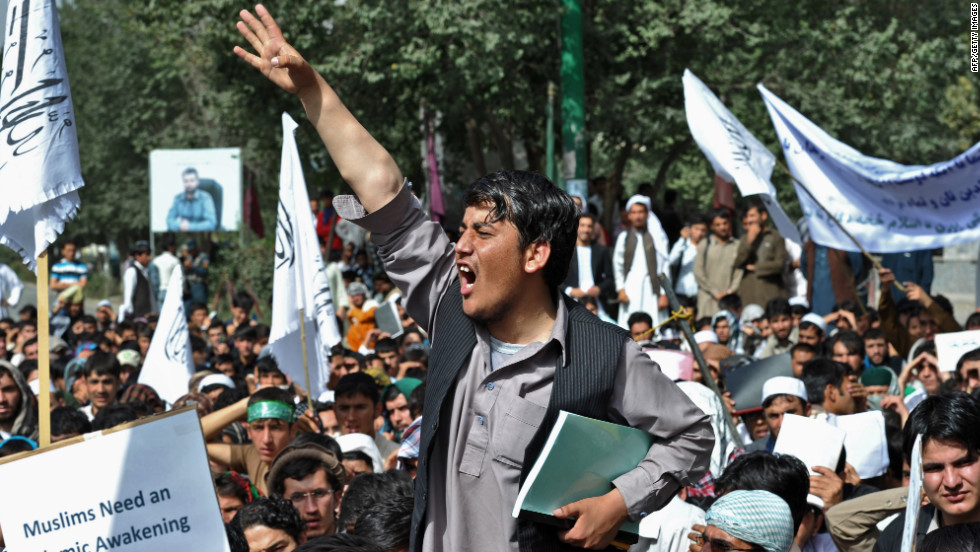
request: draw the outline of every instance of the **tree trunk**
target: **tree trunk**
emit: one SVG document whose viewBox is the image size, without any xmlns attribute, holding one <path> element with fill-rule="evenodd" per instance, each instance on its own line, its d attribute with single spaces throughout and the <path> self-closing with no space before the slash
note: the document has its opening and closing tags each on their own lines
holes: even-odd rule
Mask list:
<svg viewBox="0 0 980 552">
<path fill-rule="evenodd" d="M 652 194 L 654 198 L 661 197 L 661 191 L 665 185 L 667 173 L 670 167 L 680 156 L 683 152 L 691 143 L 691 137 L 689 136 L 683 140 L 674 143 L 669 150 L 667 155 L 658 170 L 653 186 Z"/>
<path fill-rule="evenodd" d="M 618 222 L 619 212 L 618 200 L 622 195 L 624 190 L 622 182 L 625 166 L 632 154 L 633 142 L 627 137 L 625 144 L 617 154 L 612 176 L 607 183 L 604 197 L 603 216 L 605 226 L 611 233 L 615 222 Z"/>
<path fill-rule="evenodd" d="M 497 149 L 502 168 L 508 170 L 515 170 L 515 163 L 510 133 L 505 130 L 490 108 L 488 107 L 485 111 L 489 128 L 496 147 Z"/>
</svg>

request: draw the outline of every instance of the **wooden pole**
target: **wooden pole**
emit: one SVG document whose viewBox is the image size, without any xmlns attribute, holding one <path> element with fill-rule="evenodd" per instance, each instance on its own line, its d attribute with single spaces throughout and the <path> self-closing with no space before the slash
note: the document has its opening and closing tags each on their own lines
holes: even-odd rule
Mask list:
<svg viewBox="0 0 980 552">
<path fill-rule="evenodd" d="M 299 308 L 300 318 L 301 344 L 302 350 L 303 364 L 305 380 L 305 384 L 307 392 L 307 398 L 309 409 L 312 414 L 315 414 L 313 403 L 312 394 L 313 391 L 310 387 L 310 383 L 306 343 L 305 320 L 305 308 Z"/>
<path fill-rule="evenodd" d="M 844 227 L 827 208 L 822 205 L 802 182 L 793 175 L 791 171 L 780 161 L 776 158 L 776 162 L 790 177 L 810 198 L 816 205 L 822 209 L 829 219 L 833 221 L 836 225 L 859 249 L 872 263 L 878 271 L 885 269 L 860 243 L 852 234 L 847 231 Z M 906 289 L 903 285 L 896 280 L 892 282 L 900 292 L 905 293 Z"/>
<path fill-rule="evenodd" d="M 709 367 L 694 337 L 690 324 L 685 322 L 680 324 L 683 333 L 700 368 L 703 382 L 706 386 L 717 394 L 725 411 L 726 424 L 736 445 L 740 448 L 745 447 L 725 403 L 725 399 L 713 377 Z M 671 282 L 665 274 L 659 274 L 660 286 L 667 295 L 672 312 L 681 312 L 681 306 L 675 293 Z"/>
<path fill-rule="evenodd" d="M 37 259 L 36 282 L 38 322 L 37 333 L 39 384 L 38 405 L 39 427 L 39 449 L 51 445 L 51 427 L 50 412 L 51 408 L 50 385 L 49 318 L 50 314 L 49 299 L 48 275 L 49 271 L 47 251 L 40 253 Z"/>
</svg>

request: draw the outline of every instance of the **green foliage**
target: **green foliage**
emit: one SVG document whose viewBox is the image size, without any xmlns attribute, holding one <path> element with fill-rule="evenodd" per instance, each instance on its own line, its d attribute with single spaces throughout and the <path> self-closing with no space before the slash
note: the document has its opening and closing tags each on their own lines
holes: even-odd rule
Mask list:
<svg viewBox="0 0 980 552">
<path fill-rule="evenodd" d="M 684 115 L 681 73 L 688 67 L 716 92 L 744 124 L 775 152 L 776 137 L 755 86 L 759 81 L 839 139 L 865 153 L 918 165 L 950 158 L 980 139 L 980 91 L 968 68 L 967 12 L 962 3 L 950 1 L 884 0 L 805 3 L 753 0 L 583 1 L 586 86 L 591 175 L 611 175 L 613 194 L 650 180 L 659 191 L 668 186 L 680 192 L 680 209 L 691 212 L 710 206 L 712 184 L 710 167 L 691 138 Z M 242 147 L 246 181 L 257 184 L 266 229 L 274 229 L 280 147 L 280 112 L 287 110 L 298 120 L 305 118 L 297 101 L 274 87 L 232 53 L 233 45 L 244 43 L 234 26 L 243 3 L 230 0 L 147 0 L 75 0 L 62 7 L 62 26 L 76 110 L 84 177 L 81 214 L 67 229 L 88 239 L 130 241 L 148 235 L 148 154 L 155 148 Z M 444 183 L 459 191 L 475 173 L 516 166 L 513 144 L 523 142 L 531 170 L 544 169 L 546 83 L 559 81 L 559 1 L 507 0 L 294 2 L 284 0 L 270 7 L 291 43 L 325 75 L 358 118 L 388 148 L 409 180 L 422 184 L 420 108 L 438 112 L 447 155 Z M 297 136 L 309 188 L 345 189 L 311 125 L 301 124 Z M 267 238 L 224 260 L 236 284 L 248 277 L 259 295 L 271 292 L 271 249 Z M 789 180 L 777 170 L 773 180 L 790 214 L 799 213 Z"/>
</svg>

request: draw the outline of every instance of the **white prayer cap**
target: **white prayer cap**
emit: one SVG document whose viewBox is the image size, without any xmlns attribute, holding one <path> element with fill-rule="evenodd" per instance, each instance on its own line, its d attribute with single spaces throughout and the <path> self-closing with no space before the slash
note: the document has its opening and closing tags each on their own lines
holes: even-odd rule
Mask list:
<svg viewBox="0 0 980 552">
<path fill-rule="evenodd" d="M 694 338 L 697 344 L 710 343 L 719 344 L 719 339 L 716 333 L 710 330 L 702 330 L 694 334 Z"/>
<path fill-rule="evenodd" d="M 764 308 L 758 304 L 752 303 L 743 307 L 741 315 L 741 320 L 748 322 L 752 322 L 763 317 L 765 313 Z"/>
<path fill-rule="evenodd" d="M 809 303 L 805 297 L 800 296 L 796 297 L 791 297 L 788 301 L 791 306 L 802 306 L 805 308 L 809 309 L 810 307 Z"/>
<path fill-rule="evenodd" d="M 666 340 L 681 339 L 681 333 L 677 330 L 673 328 L 662 328 L 660 331 L 661 334 L 660 337 L 661 340 Z"/>
<path fill-rule="evenodd" d="M 815 313 L 811 312 L 806 314 L 801 318 L 801 322 L 809 322 L 815 325 L 821 329 L 825 334 L 827 330 L 826 323 L 823 318 L 819 315 Z"/>
<path fill-rule="evenodd" d="M 626 209 L 627 211 L 634 205 L 639 203 L 644 205 L 648 211 L 652 211 L 650 198 L 644 195 L 640 194 L 635 194 L 627 200 Z"/>
<path fill-rule="evenodd" d="M 762 403 L 765 404 L 768 398 L 778 395 L 791 395 L 801 398 L 805 405 L 808 401 L 805 384 L 802 380 L 793 377 L 781 376 L 777 376 L 767 380 L 763 385 L 762 396 Z"/>
<path fill-rule="evenodd" d="M 28 385 L 30 389 L 35 396 L 39 396 L 40 382 L 39 378 L 28 382 Z M 49 391 L 56 394 L 57 390 L 53 383 L 49 379 Z"/>
<path fill-rule="evenodd" d="M 231 378 L 223 374 L 212 374 L 203 378 L 200 382 L 197 391 L 200 392 L 205 388 L 213 384 L 220 384 L 231 389 L 235 389 L 235 384 Z"/>
<path fill-rule="evenodd" d="M 354 433 L 339 436 L 335 439 L 345 453 L 350 451 L 359 450 L 367 454 L 372 460 L 374 473 L 384 473 L 384 464 L 378 447 L 374 440 L 367 435 L 360 433 Z"/>
</svg>

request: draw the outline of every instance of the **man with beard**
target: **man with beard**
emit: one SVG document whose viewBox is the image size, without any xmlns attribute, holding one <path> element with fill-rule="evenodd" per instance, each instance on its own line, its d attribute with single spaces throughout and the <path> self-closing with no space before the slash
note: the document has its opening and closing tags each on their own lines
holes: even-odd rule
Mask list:
<svg viewBox="0 0 980 552">
<path fill-rule="evenodd" d="M 6 439 L 12 436 L 19 435 L 37 441 L 38 437 L 38 419 L 36 409 L 30 401 L 30 389 L 19 370 L 5 360 L 0 360 L 0 440 Z"/>
</svg>

